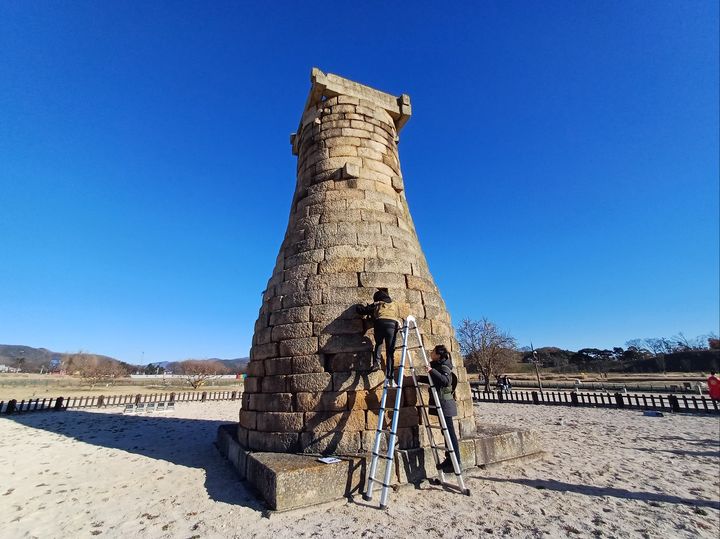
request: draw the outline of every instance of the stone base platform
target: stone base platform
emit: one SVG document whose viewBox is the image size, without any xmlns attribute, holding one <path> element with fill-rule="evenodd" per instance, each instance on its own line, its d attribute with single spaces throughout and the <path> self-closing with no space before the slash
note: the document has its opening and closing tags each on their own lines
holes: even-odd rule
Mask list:
<svg viewBox="0 0 720 539">
<path fill-rule="evenodd" d="M 238 424 L 226 424 L 219 427 L 216 442 L 219 452 L 228 459 L 237 470 L 240 478 L 252 485 L 272 510 L 282 511 L 309 506 L 362 494 L 369 465 L 369 458 L 365 455 L 337 456 L 342 459 L 340 463 L 324 464 L 312 455 L 247 451 L 239 445 L 236 435 Z M 470 470 L 474 467 L 483 467 L 541 456 L 542 452 L 537 433 L 492 425 L 477 424 L 477 437 L 460 441 L 461 459 L 465 470 Z M 396 465 L 393 476 L 395 485 L 416 484 L 428 478 L 436 477 L 435 465 L 430 447 L 396 451 Z M 382 475 L 384 460 L 380 459 L 378 477 Z"/>
</svg>

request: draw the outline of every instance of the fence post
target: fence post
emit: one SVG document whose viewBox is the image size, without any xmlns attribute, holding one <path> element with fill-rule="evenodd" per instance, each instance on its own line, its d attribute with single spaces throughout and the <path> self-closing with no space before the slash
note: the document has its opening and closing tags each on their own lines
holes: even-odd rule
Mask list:
<svg viewBox="0 0 720 539">
<path fill-rule="evenodd" d="M 537 391 L 533 391 L 531 392 L 533 403 L 534 404 L 539 404 L 538 392 Z"/>
<path fill-rule="evenodd" d="M 11 399 L 8 403 L 6 411 L 6 414 L 11 414 L 15 411 L 17 404 L 17 400 L 15 399 Z"/>
<path fill-rule="evenodd" d="M 169 402 L 174 402 L 175 400 L 175 393 L 173 392 L 171 392 L 169 398 Z"/>
<path fill-rule="evenodd" d="M 98 408 L 103 406 L 104 402 L 104 396 L 102 395 L 98 397 L 98 401 L 97 406 Z"/>
<path fill-rule="evenodd" d="M 706 412 L 708 412 L 710 411 L 705 396 L 703 396 L 701 397 L 704 408 Z"/>
<path fill-rule="evenodd" d="M 624 408 L 625 404 L 621 393 L 617 392 L 614 395 L 616 403 L 618 408 Z"/>
<path fill-rule="evenodd" d="M 571 399 L 571 402 L 573 406 L 578 406 L 578 395 L 576 392 L 572 392 L 570 395 Z"/>
<path fill-rule="evenodd" d="M 63 408 L 63 404 L 64 398 L 62 397 L 58 397 L 56 400 L 53 410 L 56 411 L 61 411 Z"/>
<path fill-rule="evenodd" d="M 201 397 L 201 401 L 204 402 L 206 401 L 207 397 L 207 392 L 205 391 L 203 391 Z"/>
</svg>

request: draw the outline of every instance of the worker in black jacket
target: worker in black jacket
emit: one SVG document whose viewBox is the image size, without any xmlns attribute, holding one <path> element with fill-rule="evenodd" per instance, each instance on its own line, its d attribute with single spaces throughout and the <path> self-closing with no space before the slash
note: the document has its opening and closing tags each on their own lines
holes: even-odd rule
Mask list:
<svg viewBox="0 0 720 539">
<path fill-rule="evenodd" d="M 438 393 L 440 404 L 455 454 L 461 470 L 459 446 L 452 418 L 458 415 L 457 405 L 453 395 L 454 387 L 457 383 L 457 378 L 452 372 L 452 364 L 450 354 L 445 345 L 436 345 L 430 354 L 431 360 L 428 370 L 428 374 L 432 379 Z M 437 468 L 446 471 L 451 471 L 453 467 L 449 452 L 446 451 L 444 461 L 438 464 Z"/>
</svg>

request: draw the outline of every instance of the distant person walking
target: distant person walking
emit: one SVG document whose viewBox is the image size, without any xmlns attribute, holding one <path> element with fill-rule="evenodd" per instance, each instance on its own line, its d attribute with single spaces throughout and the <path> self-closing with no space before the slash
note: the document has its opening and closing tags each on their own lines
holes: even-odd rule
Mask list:
<svg viewBox="0 0 720 539">
<path fill-rule="evenodd" d="M 458 415 L 457 405 L 453 395 L 457 382 L 457 378 L 452 371 L 453 367 L 450 354 L 445 345 L 437 345 L 430 353 L 431 360 L 428 373 L 437 389 L 442 411 L 458 464 L 462 468 L 457 437 L 452 419 Z M 453 469 L 450 453 L 446 451 L 445 460 L 437 465 L 438 470 L 449 471 Z"/>
<path fill-rule="evenodd" d="M 715 401 L 720 401 L 720 379 L 715 375 L 717 374 L 713 371 L 707 379 L 708 390 L 710 398 Z"/>
<path fill-rule="evenodd" d="M 394 381 L 394 355 L 397 331 L 399 327 L 400 313 L 399 307 L 391 298 L 388 293 L 378 289 L 373 296 L 373 303 L 363 306 L 357 306 L 358 313 L 364 316 L 369 316 L 373 321 L 374 336 L 376 342 L 373 357 L 373 370 L 380 369 L 381 352 L 383 343 L 385 344 L 386 358 L 385 370 L 387 378 Z"/>
</svg>

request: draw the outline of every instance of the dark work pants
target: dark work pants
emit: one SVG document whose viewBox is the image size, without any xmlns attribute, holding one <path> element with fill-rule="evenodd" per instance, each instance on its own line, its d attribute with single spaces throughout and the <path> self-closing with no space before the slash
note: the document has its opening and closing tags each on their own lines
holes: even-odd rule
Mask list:
<svg viewBox="0 0 720 539">
<path fill-rule="evenodd" d="M 457 438 L 454 427 L 453 418 L 449 416 L 445 416 L 445 420 L 450 438 L 451 438 L 452 444 L 459 465 L 460 463 L 460 458 L 459 447 Z M 446 452 L 446 458 L 450 460 L 450 456 L 449 452 Z"/>
<path fill-rule="evenodd" d="M 394 372 L 394 354 L 396 338 L 396 333 L 398 326 L 397 321 L 388 319 L 378 319 L 374 321 L 374 333 L 376 343 L 374 353 L 374 362 L 379 365 L 380 361 L 382 344 L 385 343 L 386 357 L 386 364 L 385 368 L 387 378 L 393 377 Z"/>
</svg>

